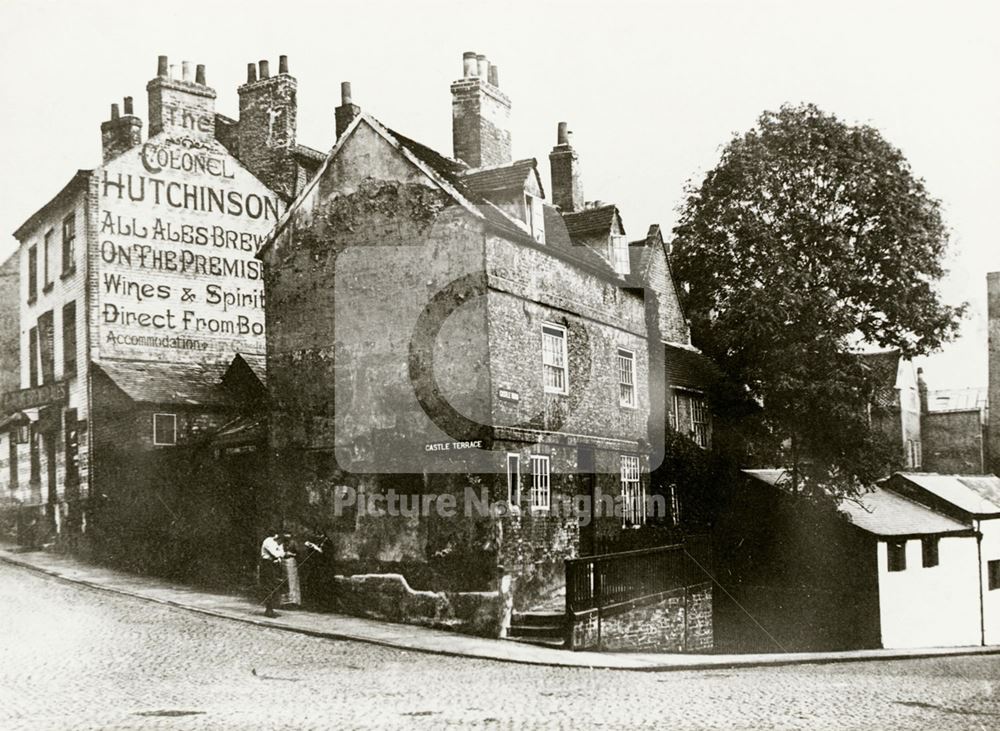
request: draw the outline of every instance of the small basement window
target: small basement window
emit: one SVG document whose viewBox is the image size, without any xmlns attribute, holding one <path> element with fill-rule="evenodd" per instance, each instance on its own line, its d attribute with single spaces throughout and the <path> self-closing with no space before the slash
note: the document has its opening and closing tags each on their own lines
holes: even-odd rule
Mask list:
<svg viewBox="0 0 1000 731">
<path fill-rule="evenodd" d="M 939 562 L 939 537 L 926 537 L 921 540 L 922 546 L 922 566 L 926 568 L 938 566 Z"/>
<path fill-rule="evenodd" d="M 904 571 L 906 568 L 906 541 L 887 542 L 888 560 L 888 572 Z"/>
<path fill-rule="evenodd" d="M 162 413 L 153 414 L 153 443 L 157 446 L 171 446 L 176 445 L 177 441 L 176 424 L 176 414 Z"/>
</svg>

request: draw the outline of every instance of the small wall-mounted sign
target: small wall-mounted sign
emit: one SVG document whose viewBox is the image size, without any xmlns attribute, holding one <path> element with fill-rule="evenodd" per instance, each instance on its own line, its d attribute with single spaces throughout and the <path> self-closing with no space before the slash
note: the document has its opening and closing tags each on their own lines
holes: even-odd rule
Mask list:
<svg viewBox="0 0 1000 731">
<path fill-rule="evenodd" d="M 501 388 L 498 391 L 498 397 L 502 400 L 514 402 L 519 402 L 520 398 L 518 392 L 513 390 Z"/>
<path fill-rule="evenodd" d="M 483 444 L 482 440 L 476 440 L 472 441 L 465 441 L 445 442 L 429 443 L 425 445 L 425 451 L 429 452 L 448 451 L 457 451 L 483 448 Z"/>
</svg>

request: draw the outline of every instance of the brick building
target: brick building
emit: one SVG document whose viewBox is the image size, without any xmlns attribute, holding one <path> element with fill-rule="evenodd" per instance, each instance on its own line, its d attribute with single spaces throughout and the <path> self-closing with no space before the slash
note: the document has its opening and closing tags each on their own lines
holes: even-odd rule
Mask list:
<svg viewBox="0 0 1000 731">
<path fill-rule="evenodd" d="M 550 158 L 552 204 L 548 203 L 536 160 L 512 160 L 508 96 L 499 88 L 497 70 L 482 56 L 465 54 L 462 77 L 451 85 L 454 158 L 446 157 L 388 127 L 353 104 L 347 83 L 337 117 L 338 142 L 313 179 L 283 217 L 259 256 L 264 261 L 273 484 L 281 485 L 283 519 L 297 530 L 327 532 L 342 581 L 339 606 L 353 611 L 376 606 L 402 620 L 472 625 L 470 592 L 500 600 L 486 631 L 502 631 L 504 601 L 520 611 L 558 600 L 564 587 L 564 562 L 649 528 L 650 466 L 659 463 L 665 418 L 664 344 L 687 338 L 659 229 L 630 246 L 618 207 L 584 202 L 579 161 L 562 122 Z M 391 512 L 392 494 L 408 502 L 427 498 L 455 508 Z M 588 520 L 563 508 L 567 500 L 615 506 Z M 710 611 L 710 590 L 701 587 L 699 611 Z M 413 617 L 398 607 L 414 605 Z"/>
<path fill-rule="evenodd" d="M 178 72 L 161 55 L 156 76 L 147 85 L 149 118 L 146 138 L 129 96 L 101 125 L 102 165 L 75 173 L 66 185 L 18 228 L 20 380 L 6 395 L 1 449 L 8 462 L 0 472 L 0 489 L 18 515 L 20 538 L 26 542 L 65 541 L 72 544 L 95 528 L 110 544 L 121 543 L 122 531 L 152 542 L 169 542 L 165 526 L 176 523 L 169 501 L 191 480 L 194 454 L 219 427 L 239 415 L 264 380 L 264 344 L 261 263 L 254 258 L 259 246 L 304 180 L 319 166 L 320 154 L 295 143 L 296 83 L 281 56 L 278 75 L 271 77 L 266 60 L 249 66 L 247 83 L 239 87 L 240 113 L 238 121 L 215 112 L 215 91 L 206 83 L 204 66 L 184 62 Z"/>
</svg>

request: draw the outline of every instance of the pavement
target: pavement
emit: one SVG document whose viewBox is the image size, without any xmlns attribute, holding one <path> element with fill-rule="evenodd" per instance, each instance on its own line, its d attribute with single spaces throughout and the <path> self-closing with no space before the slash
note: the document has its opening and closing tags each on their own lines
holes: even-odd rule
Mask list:
<svg viewBox="0 0 1000 731">
<path fill-rule="evenodd" d="M 68 555 L 45 551 L 26 551 L 0 542 L 0 561 L 42 573 L 63 581 L 211 616 L 311 636 L 337 640 L 348 640 L 441 655 L 544 666 L 645 671 L 702 670 L 869 661 L 884 661 L 955 656 L 1000 654 L 1000 646 L 861 650 L 856 651 L 727 655 L 723 654 L 627 653 L 574 651 L 533 645 L 516 641 L 481 638 L 435 629 L 336 614 L 284 609 L 277 618 L 265 618 L 260 604 L 243 596 L 213 592 L 152 577 L 135 575 L 90 564 Z"/>
</svg>

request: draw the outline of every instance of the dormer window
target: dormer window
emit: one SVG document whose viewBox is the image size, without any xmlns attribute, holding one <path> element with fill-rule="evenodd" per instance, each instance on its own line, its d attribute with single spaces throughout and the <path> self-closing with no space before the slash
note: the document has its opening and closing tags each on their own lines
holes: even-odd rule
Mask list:
<svg viewBox="0 0 1000 731">
<path fill-rule="evenodd" d="M 544 213 L 543 208 L 542 199 L 528 194 L 525 194 L 525 211 L 526 215 L 525 220 L 529 231 L 534 240 L 539 243 L 545 243 Z"/>
<path fill-rule="evenodd" d="M 622 275 L 628 275 L 630 271 L 628 248 L 628 243 L 625 236 L 620 234 L 611 234 L 609 238 L 609 244 L 608 257 L 615 272 Z"/>
</svg>

